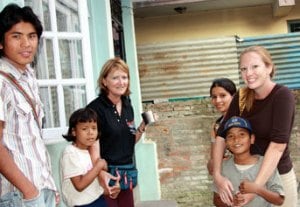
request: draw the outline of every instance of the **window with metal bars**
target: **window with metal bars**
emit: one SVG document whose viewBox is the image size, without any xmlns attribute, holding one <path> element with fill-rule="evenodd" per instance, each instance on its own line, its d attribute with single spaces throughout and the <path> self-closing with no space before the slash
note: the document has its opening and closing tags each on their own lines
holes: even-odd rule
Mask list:
<svg viewBox="0 0 300 207">
<path fill-rule="evenodd" d="M 295 32 L 300 32 L 300 20 L 294 20 L 292 21 L 288 21 L 288 28 L 289 32 L 292 32 L 290 33 Z"/>
</svg>

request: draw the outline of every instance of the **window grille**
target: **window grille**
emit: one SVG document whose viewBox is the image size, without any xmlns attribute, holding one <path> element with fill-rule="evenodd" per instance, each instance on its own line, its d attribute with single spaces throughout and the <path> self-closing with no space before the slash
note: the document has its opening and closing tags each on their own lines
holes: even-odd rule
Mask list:
<svg viewBox="0 0 300 207">
<path fill-rule="evenodd" d="M 75 110 L 86 105 L 91 100 L 95 97 L 93 78 L 92 76 L 91 53 L 89 36 L 87 2 L 79 0 L 43 0 L 39 1 L 33 0 L 25 0 L 25 5 L 32 7 L 34 11 L 39 17 L 42 22 L 44 29 L 40 44 L 40 46 L 36 60 L 35 69 L 39 85 L 40 92 L 40 96 L 44 105 L 45 116 L 44 131 L 44 138 L 48 140 L 53 139 L 61 138 L 61 135 L 66 133 L 69 118 L 71 113 Z"/>
</svg>

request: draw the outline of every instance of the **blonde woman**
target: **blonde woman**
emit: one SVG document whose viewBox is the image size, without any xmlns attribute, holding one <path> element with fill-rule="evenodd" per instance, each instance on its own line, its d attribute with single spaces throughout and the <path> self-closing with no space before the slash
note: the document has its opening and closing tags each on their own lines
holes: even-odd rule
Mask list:
<svg viewBox="0 0 300 207">
<path fill-rule="evenodd" d="M 264 160 L 255 181 L 259 185 L 263 186 L 277 167 L 282 181 L 285 196 L 285 200 L 282 206 L 289 207 L 297 207 L 297 184 L 288 146 L 294 119 L 295 109 L 295 102 L 294 97 L 287 87 L 277 84 L 272 79 L 275 71 L 275 67 L 269 53 L 264 47 L 258 46 L 253 46 L 245 49 L 241 54 L 239 64 L 241 75 L 246 85 L 237 96 L 235 96 L 226 115 L 223 123 L 233 116 L 240 116 L 249 120 L 253 128 L 253 131 L 256 135 L 255 143 L 251 149 L 251 154 L 257 154 L 264 155 Z M 227 205 L 231 205 L 233 196 L 231 193 L 239 189 L 233 189 L 231 182 L 220 174 L 223 153 L 225 148 L 225 142 L 220 133 L 223 129 L 225 125 L 221 123 L 215 143 L 214 158 L 214 180 L 221 198 Z M 254 194 L 244 194 L 244 199 L 243 204 L 249 203 L 254 198 Z M 239 105 L 239 98 L 241 104 Z"/>
</svg>

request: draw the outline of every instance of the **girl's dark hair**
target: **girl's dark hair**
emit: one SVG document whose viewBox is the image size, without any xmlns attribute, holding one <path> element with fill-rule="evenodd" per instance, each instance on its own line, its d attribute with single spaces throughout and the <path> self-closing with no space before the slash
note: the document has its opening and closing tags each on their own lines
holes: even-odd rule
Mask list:
<svg viewBox="0 0 300 207">
<path fill-rule="evenodd" d="M 212 96 L 212 89 L 216 87 L 221 87 L 223 88 L 233 96 L 236 92 L 237 91 L 235 83 L 231 80 L 227 78 L 220 78 L 213 80 L 212 84 L 210 88 L 210 96 Z"/>
<path fill-rule="evenodd" d="M 61 135 L 68 141 L 73 141 L 73 143 L 76 139 L 76 137 L 72 135 L 72 131 L 76 126 L 78 123 L 91 122 L 97 122 L 98 127 L 99 125 L 97 114 L 93 109 L 85 107 L 86 108 L 83 108 L 79 109 L 72 113 L 71 117 L 70 115 L 69 124 L 68 133 L 65 135 Z M 97 139 L 99 139 L 100 135 L 100 133 L 98 130 L 98 135 Z M 99 130 L 99 127 L 98 128 Z"/>
<path fill-rule="evenodd" d="M 11 29 L 14 25 L 20 22 L 27 22 L 32 24 L 36 31 L 39 40 L 42 34 L 43 30 L 43 29 L 42 25 L 37 15 L 35 15 L 31 8 L 27 6 L 21 8 L 21 7 L 16 4 L 9 4 L 1 11 L 0 16 L 0 42 L 3 46 L 4 44 L 4 37 L 5 33 Z M 4 56 L 3 55 L 3 50 L 0 50 L 0 57 Z"/>
</svg>

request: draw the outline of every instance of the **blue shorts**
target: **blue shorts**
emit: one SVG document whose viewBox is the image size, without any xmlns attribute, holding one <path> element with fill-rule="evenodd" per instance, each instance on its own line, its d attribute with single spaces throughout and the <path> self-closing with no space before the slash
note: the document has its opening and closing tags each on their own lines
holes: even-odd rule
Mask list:
<svg viewBox="0 0 300 207">
<path fill-rule="evenodd" d="M 104 195 L 101 195 L 98 199 L 89 204 L 85 205 L 75 206 L 76 207 L 107 207 L 107 204 L 104 198 Z"/>
</svg>

